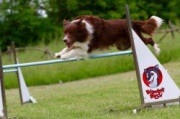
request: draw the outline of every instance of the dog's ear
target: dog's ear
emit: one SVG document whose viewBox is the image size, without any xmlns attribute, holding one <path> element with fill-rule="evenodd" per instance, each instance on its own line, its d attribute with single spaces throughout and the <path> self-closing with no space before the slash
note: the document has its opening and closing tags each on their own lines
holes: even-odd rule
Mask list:
<svg viewBox="0 0 180 119">
<path fill-rule="evenodd" d="M 77 22 L 75 23 L 80 26 L 82 23 L 83 18 L 82 18 Z"/>
<path fill-rule="evenodd" d="M 65 18 L 63 21 L 63 25 L 64 27 L 70 23 L 70 21 L 67 21 Z"/>
<path fill-rule="evenodd" d="M 157 65 L 159 64 L 155 65 L 155 68 L 159 69 L 159 65 Z"/>
</svg>

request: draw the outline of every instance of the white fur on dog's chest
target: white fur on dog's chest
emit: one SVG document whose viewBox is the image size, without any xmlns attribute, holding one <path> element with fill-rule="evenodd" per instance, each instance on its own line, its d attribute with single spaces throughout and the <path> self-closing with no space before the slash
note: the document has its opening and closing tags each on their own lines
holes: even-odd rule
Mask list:
<svg viewBox="0 0 180 119">
<path fill-rule="evenodd" d="M 87 41 L 83 43 L 79 42 L 75 42 L 73 45 L 73 48 L 79 48 L 83 50 L 88 51 L 89 47 L 90 46 L 88 46 L 90 41 Z"/>
</svg>

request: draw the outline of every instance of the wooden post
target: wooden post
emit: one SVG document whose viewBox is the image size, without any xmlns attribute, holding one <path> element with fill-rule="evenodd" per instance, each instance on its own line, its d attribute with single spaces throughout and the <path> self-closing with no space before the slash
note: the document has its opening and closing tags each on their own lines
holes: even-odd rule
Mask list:
<svg viewBox="0 0 180 119">
<path fill-rule="evenodd" d="M 18 85 L 20 98 L 21 104 L 22 105 L 23 105 L 22 94 L 21 88 L 20 81 L 19 77 L 18 72 L 16 72 L 17 76 L 18 83 L 19 87 Z M 15 47 L 15 43 L 14 42 L 10 43 L 12 44 L 12 50 L 14 58 L 14 59 L 15 64 L 19 63 L 17 61 L 17 59 Z M 17 69 L 17 68 L 16 67 L 16 69 Z"/>
<path fill-rule="evenodd" d="M 12 55 L 11 57 L 11 52 L 12 52 L 10 47 L 8 46 L 7 45 L 7 49 L 6 54 L 7 52 L 9 63 L 11 60 Z"/>
<path fill-rule="evenodd" d="M 169 29 L 174 29 L 174 26 L 172 22 L 170 20 L 168 23 Z M 171 30 L 171 35 L 173 39 L 175 39 L 174 32 L 174 30 Z"/>
<path fill-rule="evenodd" d="M 160 39 L 157 43 L 159 43 L 165 38 L 168 33 L 169 32 L 165 32 L 165 33 Z"/>
</svg>

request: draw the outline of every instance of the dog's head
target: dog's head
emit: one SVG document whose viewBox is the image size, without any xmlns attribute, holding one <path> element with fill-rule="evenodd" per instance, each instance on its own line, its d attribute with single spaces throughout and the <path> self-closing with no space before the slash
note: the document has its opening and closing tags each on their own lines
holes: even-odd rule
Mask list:
<svg viewBox="0 0 180 119">
<path fill-rule="evenodd" d="M 153 83 L 151 82 L 155 79 L 159 80 L 158 79 L 160 74 L 159 73 L 159 68 L 157 64 L 156 66 L 145 69 L 144 70 L 144 71 L 146 75 L 147 80 L 149 83 Z"/>
<path fill-rule="evenodd" d="M 89 34 L 87 28 L 86 29 L 86 24 L 87 23 L 83 22 L 83 18 L 75 20 L 74 20 L 71 22 L 70 22 L 66 20 L 63 21 L 64 35 L 63 41 L 65 42 L 68 48 L 72 47 L 75 42 L 85 42 L 87 39 Z"/>
</svg>

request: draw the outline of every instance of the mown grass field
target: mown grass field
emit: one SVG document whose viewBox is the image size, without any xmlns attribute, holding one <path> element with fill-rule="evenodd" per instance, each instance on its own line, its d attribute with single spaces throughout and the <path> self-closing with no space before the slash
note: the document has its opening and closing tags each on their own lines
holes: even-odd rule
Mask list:
<svg viewBox="0 0 180 119">
<path fill-rule="evenodd" d="M 26 81 L 27 85 L 30 86 L 40 85 L 55 84 L 61 82 L 65 82 L 77 80 L 84 79 L 91 77 L 103 76 L 106 75 L 129 71 L 134 69 L 134 65 L 132 56 L 131 55 L 128 55 L 124 56 L 118 56 L 114 57 L 97 59 L 72 62 L 57 64 L 55 64 L 39 66 L 28 67 L 22 68 L 22 71 Z M 161 53 L 158 57 L 159 60 L 163 63 L 165 63 L 171 61 L 176 61 L 180 60 L 180 41 L 179 43 L 180 36 L 177 32 L 175 35 L 175 39 L 174 41 L 170 35 L 170 34 L 159 44 L 161 49 Z M 38 61 L 47 60 L 51 60 L 46 56 L 42 58 L 43 54 L 42 52 L 36 51 L 26 51 L 24 52 L 18 52 L 17 54 L 20 62 L 22 63 Z M 6 73 L 4 76 L 5 80 L 5 84 L 6 88 L 13 88 L 17 87 L 17 83 L 15 73 Z M 63 42 L 62 44 L 61 39 L 51 42 L 48 46 L 52 52 L 58 52 L 63 48 L 65 47 Z M 9 63 L 7 55 L 3 55 L 3 64 L 12 64 L 13 60 Z M 97 52 L 99 53 L 110 52 L 118 51 L 114 48 L 109 49 L 111 50 L 106 50 L 102 52 Z M 163 34 L 157 34 L 155 38 L 157 42 Z M 46 48 L 45 44 L 40 44 L 36 47 Z M 150 47 L 149 45 L 150 49 L 152 49 L 151 45 Z M 51 58 L 54 59 L 56 58 Z"/>
<path fill-rule="evenodd" d="M 140 106 L 140 100 L 136 78 L 135 71 L 128 72 L 106 76 L 88 79 L 84 80 L 52 85 L 46 86 L 30 87 L 29 89 L 32 96 L 39 102 L 36 104 L 28 104 L 21 106 L 18 95 L 18 89 L 12 89 L 6 90 L 7 98 L 8 109 L 8 113 L 9 117 L 13 117 L 27 119 L 171 119 L 178 119 L 180 116 L 180 106 L 173 106 L 161 108 L 151 109 L 147 109 L 143 110 L 139 113 L 135 114 L 132 113 L 132 110 Z M 180 66 L 180 62 L 172 62 L 164 65 L 175 81 L 179 87 L 180 83 L 179 76 L 180 78 L 180 72 L 179 68 Z"/>
</svg>

